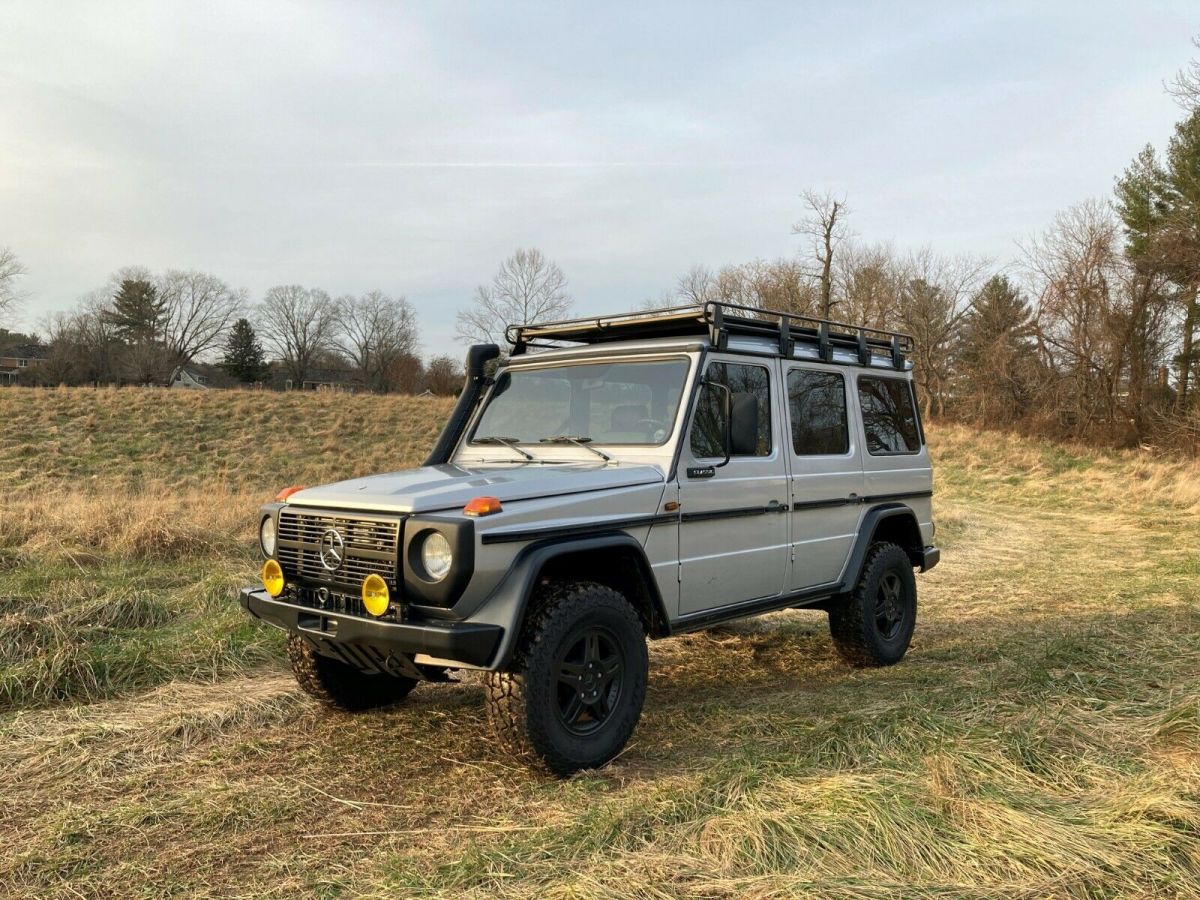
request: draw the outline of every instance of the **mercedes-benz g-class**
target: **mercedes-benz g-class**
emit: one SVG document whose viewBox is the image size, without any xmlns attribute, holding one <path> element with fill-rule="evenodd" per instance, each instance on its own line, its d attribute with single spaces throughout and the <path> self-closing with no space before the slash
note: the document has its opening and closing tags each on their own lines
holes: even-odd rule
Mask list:
<svg viewBox="0 0 1200 900">
<path fill-rule="evenodd" d="M 286 491 L 261 510 L 262 585 L 243 589 L 239 600 L 251 614 L 287 631 L 289 656 L 300 687 L 333 708 L 358 711 L 400 702 L 419 681 L 446 681 L 451 670 L 483 670 L 489 720 L 506 748 L 559 775 L 605 764 L 625 746 L 641 714 L 648 675 L 647 641 L 746 616 L 792 607 L 826 609 L 837 651 L 854 666 L 890 665 L 903 658 L 913 633 L 918 603 L 913 569 L 928 570 L 938 562 L 931 511 L 932 475 L 912 382 L 911 339 L 901 334 L 719 303 L 709 305 L 509 328 L 510 355 L 492 376 L 497 345 L 471 347 L 465 386 L 435 447 L 421 468 Z"/>
</svg>

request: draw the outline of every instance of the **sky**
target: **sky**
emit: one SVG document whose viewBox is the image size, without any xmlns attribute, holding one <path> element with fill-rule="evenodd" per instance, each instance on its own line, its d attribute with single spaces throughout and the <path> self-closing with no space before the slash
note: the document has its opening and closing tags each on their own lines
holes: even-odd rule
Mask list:
<svg viewBox="0 0 1200 900">
<path fill-rule="evenodd" d="M 98 2 L 0 0 L 0 244 L 16 252 L 27 270 L 19 325 L 34 327 L 51 311 L 66 310 L 123 266 L 203 269 L 258 298 L 273 285 L 299 283 L 338 295 L 375 289 L 407 297 L 419 314 L 424 356 L 463 351 L 454 336 L 454 313 L 517 247 L 537 247 L 564 269 L 579 314 L 625 311 L 670 289 L 687 268 L 793 255 L 803 248 L 790 226 L 804 214 L 800 195 L 807 187 L 846 196 L 858 238 L 1008 261 L 1064 207 L 1111 191 L 1113 179 L 1146 142 L 1162 147 L 1181 113 L 1162 86 L 1193 55 L 1200 10 L 1194 2 L 614 3 Z"/>
</svg>

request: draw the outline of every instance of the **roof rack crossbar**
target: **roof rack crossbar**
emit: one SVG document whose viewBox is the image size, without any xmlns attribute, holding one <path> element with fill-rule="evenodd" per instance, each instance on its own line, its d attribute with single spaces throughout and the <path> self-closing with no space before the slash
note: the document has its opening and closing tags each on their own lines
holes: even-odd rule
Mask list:
<svg viewBox="0 0 1200 900">
<path fill-rule="evenodd" d="M 531 346 L 546 347 L 545 341 L 590 344 L 624 340 L 704 335 L 716 349 L 726 349 L 730 335 L 766 337 L 777 343 L 781 356 L 792 357 L 797 343 L 815 344 L 821 359 L 830 360 L 836 347 L 854 353 L 860 363 L 867 366 L 876 355 L 901 370 L 915 346 L 911 335 L 863 325 L 854 325 L 800 314 L 709 300 L 702 305 L 674 307 L 606 316 L 597 316 L 543 323 L 515 324 L 506 329 L 505 336 L 517 356 Z"/>
</svg>

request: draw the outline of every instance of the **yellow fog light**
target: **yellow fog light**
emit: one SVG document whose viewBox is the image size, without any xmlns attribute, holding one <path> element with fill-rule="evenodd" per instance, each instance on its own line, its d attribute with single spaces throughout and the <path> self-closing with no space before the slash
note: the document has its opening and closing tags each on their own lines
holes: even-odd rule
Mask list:
<svg viewBox="0 0 1200 900">
<path fill-rule="evenodd" d="M 264 587 L 273 598 L 281 595 L 285 586 L 285 579 L 279 563 L 273 559 L 268 559 L 263 565 L 261 571 L 261 579 Z"/>
<path fill-rule="evenodd" d="M 382 616 L 389 608 L 390 598 L 388 586 L 382 577 L 377 574 L 371 574 L 366 577 L 362 584 L 362 599 L 364 607 L 369 613 L 375 616 Z"/>
</svg>

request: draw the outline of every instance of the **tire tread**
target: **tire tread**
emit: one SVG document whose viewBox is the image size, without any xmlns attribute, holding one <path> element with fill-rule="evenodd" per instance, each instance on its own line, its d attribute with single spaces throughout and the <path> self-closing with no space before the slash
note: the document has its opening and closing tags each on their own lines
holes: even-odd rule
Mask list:
<svg viewBox="0 0 1200 900">
<path fill-rule="evenodd" d="M 287 641 L 287 651 L 292 670 L 298 684 L 303 691 L 329 708 L 347 712 L 355 712 L 393 705 L 405 699 L 418 682 L 414 679 L 384 674 L 369 674 L 361 672 L 344 663 L 320 655 L 306 639 L 297 634 L 290 634 Z"/>
</svg>

